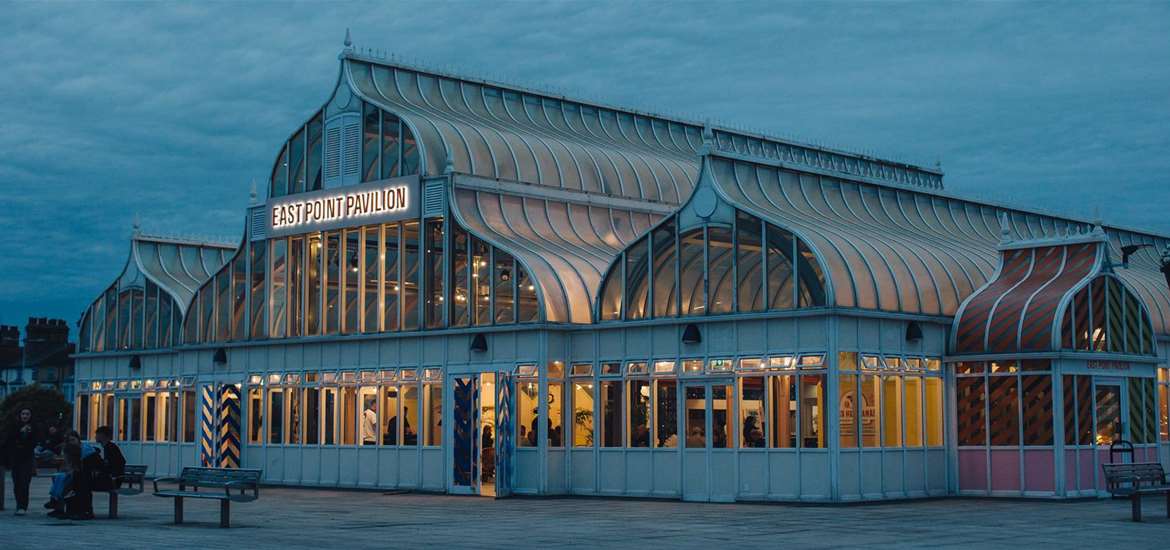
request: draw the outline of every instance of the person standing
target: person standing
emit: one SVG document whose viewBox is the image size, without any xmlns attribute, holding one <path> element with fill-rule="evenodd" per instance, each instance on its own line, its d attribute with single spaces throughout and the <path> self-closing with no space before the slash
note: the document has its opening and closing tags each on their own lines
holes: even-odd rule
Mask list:
<svg viewBox="0 0 1170 550">
<path fill-rule="evenodd" d="M 29 489 L 32 478 L 36 473 L 35 450 L 38 442 L 38 438 L 32 420 L 32 411 L 28 407 L 20 409 L 15 423 L 8 430 L 4 446 L 8 454 L 7 458 L 11 473 L 13 484 L 13 491 L 16 501 L 16 516 L 22 516 L 27 513 L 29 502 Z"/>
</svg>

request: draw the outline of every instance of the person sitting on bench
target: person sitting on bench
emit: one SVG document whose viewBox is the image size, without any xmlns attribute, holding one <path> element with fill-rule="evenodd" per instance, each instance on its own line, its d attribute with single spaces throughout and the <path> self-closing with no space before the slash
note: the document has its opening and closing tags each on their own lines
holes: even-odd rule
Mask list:
<svg viewBox="0 0 1170 550">
<path fill-rule="evenodd" d="M 120 485 L 120 477 L 125 474 L 126 461 L 120 449 L 112 440 L 112 429 L 108 426 L 99 426 L 95 432 L 95 438 L 99 445 L 104 464 L 103 470 L 94 476 L 93 489 L 99 491 L 108 491 L 118 489 Z"/>
</svg>

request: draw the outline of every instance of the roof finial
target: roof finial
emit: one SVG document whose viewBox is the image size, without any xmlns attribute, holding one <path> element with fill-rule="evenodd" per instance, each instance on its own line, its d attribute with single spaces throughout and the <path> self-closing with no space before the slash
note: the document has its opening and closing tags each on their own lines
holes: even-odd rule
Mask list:
<svg viewBox="0 0 1170 550">
<path fill-rule="evenodd" d="M 136 238 L 141 235 L 141 224 L 139 212 L 135 212 L 132 228 L 132 236 Z"/>
<path fill-rule="evenodd" d="M 1012 241 L 1011 237 L 1010 222 L 1009 216 L 1007 212 L 1001 212 L 999 217 L 1001 244 L 1007 244 Z"/>
<path fill-rule="evenodd" d="M 352 49 L 352 42 L 351 37 L 350 30 L 347 26 L 345 37 L 343 44 L 346 49 Z"/>
<path fill-rule="evenodd" d="M 455 174 L 454 162 L 453 164 L 453 158 L 451 154 L 448 154 L 446 160 L 443 173 L 447 175 Z"/>
<path fill-rule="evenodd" d="M 704 121 L 702 133 L 702 144 L 700 148 L 700 155 L 709 155 L 714 149 L 715 143 L 712 126 L 709 118 Z"/>
<path fill-rule="evenodd" d="M 258 204 L 258 200 L 257 186 L 255 178 L 253 176 L 251 183 L 250 194 L 249 196 L 251 205 L 255 205 Z"/>
</svg>

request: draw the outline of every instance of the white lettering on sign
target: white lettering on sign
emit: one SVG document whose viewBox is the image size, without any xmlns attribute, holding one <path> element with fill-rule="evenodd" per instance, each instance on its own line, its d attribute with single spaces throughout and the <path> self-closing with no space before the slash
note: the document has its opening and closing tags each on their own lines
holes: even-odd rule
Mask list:
<svg viewBox="0 0 1170 550">
<path fill-rule="evenodd" d="M 275 205 L 271 207 L 271 227 L 275 230 L 288 229 L 307 224 L 332 222 L 381 214 L 390 214 L 407 209 L 409 205 L 409 194 L 407 186 L 401 185 L 382 189 L 358 191 L 332 196 L 315 198 Z"/>
<path fill-rule="evenodd" d="M 1111 360 L 1087 360 L 1087 369 L 1108 370 L 1117 370 L 1119 371 L 1130 370 L 1130 365 L 1128 362 Z"/>
</svg>

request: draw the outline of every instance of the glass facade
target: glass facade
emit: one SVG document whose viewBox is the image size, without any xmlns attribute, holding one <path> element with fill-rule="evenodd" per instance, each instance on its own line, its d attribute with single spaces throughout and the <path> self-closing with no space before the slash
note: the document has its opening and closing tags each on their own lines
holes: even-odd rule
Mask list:
<svg viewBox="0 0 1170 550">
<path fill-rule="evenodd" d="M 604 277 L 598 300 L 597 318 L 604 321 L 673 317 L 743 313 L 826 306 L 825 278 L 815 256 L 807 246 L 790 232 L 744 212 L 737 210 L 732 227 L 713 225 L 680 230 L 675 216 L 668 217 L 647 235 L 626 248 Z"/>
</svg>

